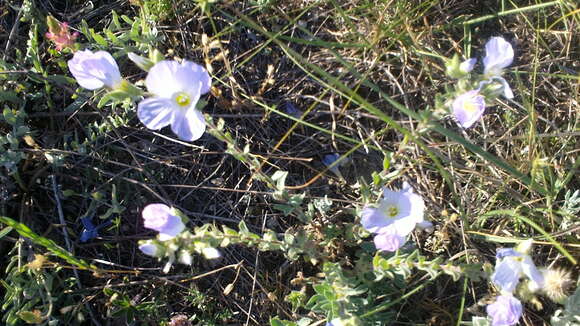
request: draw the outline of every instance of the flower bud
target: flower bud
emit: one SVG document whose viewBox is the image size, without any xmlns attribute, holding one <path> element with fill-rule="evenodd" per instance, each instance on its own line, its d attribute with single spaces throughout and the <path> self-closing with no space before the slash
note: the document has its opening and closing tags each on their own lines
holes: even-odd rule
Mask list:
<svg viewBox="0 0 580 326">
<path fill-rule="evenodd" d="M 147 240 L 145 241 L 140 241 L 139 249 L 145 254 L 149 256 L 156 257 L 162 257 L 164 253 L 164 248 L 158 244 L 151 240 Z"/>
<path fill-rule="evenodd" d="M 141 69 L 145 71 L 149 71 L 149 70 L 154 64 L 150 59 L 140 56 L 130 51 L 127 55 L 130 60 L 134 63 Z"/>
</svg>

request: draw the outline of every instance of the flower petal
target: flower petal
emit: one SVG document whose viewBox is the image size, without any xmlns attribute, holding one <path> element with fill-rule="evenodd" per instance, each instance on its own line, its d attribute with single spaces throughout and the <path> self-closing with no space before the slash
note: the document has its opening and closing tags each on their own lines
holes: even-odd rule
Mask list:
<svg viewBox="0 0 580 326">
<path fill-rule="evenodd" d="M 92 90 L 106 86 L 110 88 L 114 88 L 121 83 L 121 77 L 118 66 L 113 57 L 107 51 L 98 51 L 94 53 L 89 50 L 85 50 L 76 52 L 73 58 L 68 61 L 68 67 L 80 86 Z"/>
<path fill-rule="evenodd" d="M 163 228 L 172 214 L 170 207 L 164 204 L 157 203 L 155 204 L 150 204 L 145 207 L 142 212 L 142 217 L 144 221 L 144 227 L 160 232 Z"/>
<path fill-rule="evenodd" d="M 209 75 L 205 68 L 200 65 L 190 61 L 183 61 L 180 68 L 177 73 L 174 77 L 181 83 L 185 85 L 190 85 L 195 84 L 191 81 L 197 81 L 201 82 L 200 94 L 204 94 L 210 91 L 211 85 L 211 80 Z"/>
<path fill-rule="evenodd" d="M 459 67 L 460 70 L 465 73 L 468 73 L 472 71 L 477 61 L 477 59 L 475 58 L 471 58 L 462 62 Z"/>
<path fill-rule="evenodd" d="M 478 90 L 471 90 L 459 96 L 454 100 L 452 105 L 453 113 L 455 117 L 459 123 L 463 128 L 467 128 L 471 127 L 474 123 L 480 119 L 483 114 L 485 110 L 485 100 L 483 96 L 479 95 Z"/>
<path fill-rule="evenodd" d="M 149 129 L 158 130 L 172 123 L 174 118 L 175 112 L 180 109 L 176 108 L 170 99 L 153 97 L 142 100 L 138 105 L 137 115 L 140 121 Z"/>
<path fill-rule="evenodd" d="M 511 99 L 514 98 L 514 95 L 512 90 L 508 83 L 504 78 L 500 77 L 496 77 L 492 79 L 498 80 L 501 83 L 503 87 L 504 95 L 507 99 Z"/>
<path fill-rule="evenodd" d="M 374 243 L 377 250 L 393 252 L 400 248 L 404 244 L 406 240 L 404 236 L 399 235 L 395 229 L 391 227 L 387 227 L 383 229 L 381 229 L 385 232 L 380 233 L 374 237 Z"/>
<path fill-rule="evenodd" d="M 160 228 L 158 237 L 160 241 L 165 241 L 173 238 L 184 230 L 185 226 L 180 217 L 173 215 L 169 216 L 165 225 L 161 228 Z"/>
<path fill-rule="evenodd" d="M 507 257 L 503 259 L 496 265 L 494 273 L 492 275 L 492 281 L 501 288 L 502 291 L 506 291 L 512 293 L 514 292 L 519 281 L 520 275 L 522 271 L 521 264 L 515 258 Z"/>
<path fill-rule="evenodd" d="M 184 61 L 180 63 L 176 61 L 164 60 L 157 63 L 150 69 L 146 79 L 146 84 L 148 91 L 160 97 L 167 98 L 171 98 L 173 94 L 180 92 L 184 92 L 192 94 L 198 86 L 198 83 L 201 83 L 201 87 L 198 92 L 201 94 L 207 93 L 211 85 L 211 80 L 206 70 L 201 66 L 189 61 Z"/>
<path fill-rule="evenodd" d="M 502 295 L 497 297 L 495 302 L 491 304 L 486 307 L 487 314 L 492 318 L 492 326 L 508 326 L 515 325 L 518 321 L 522 315 L 523 309 L 521 302 L 517 299 L 511 295 Z"/>
<path fill-rule="evenodd" d="M 530 256 L 526 255 L 521 263 L 521 267 L 523 272 L 530 280 L 530 290 L 533 292 L 543 287 L 544 285 L 544 279 L 543 275 L 536 267 Z"/>
<path fill-rule="evenodd" d="M 513 62 L 514 52 L 511 44 L 501 37 L 493 37 L 486 43 L 485 47 L 486 51 L 486 55 L 483 60 L 484 66 L 484 74 L 490 76 L 496 76 L 500 74 L 502 69 L 508 66 Z"/>
<path fill-rule="evenodd" d="M 361 224 L 367 231 L 375 233 L 381 228 L 385 227 L 391 224 L 393 220 L 386 217 L 382 210 L 376 208 L 370 207 L 366 207 L 362 210 L 361 217 Z"/>
<path fill-rule="evenodd" d="M 205 119 L 203 113 L 196 109 L 192 107 L 184 114 L 176 114 L 171 126 L 172 131 L 182 140 L 189 141 L 193 141 L 198 139 L 202 136 L 205 131 L 206 126 Z"/>
</svg>

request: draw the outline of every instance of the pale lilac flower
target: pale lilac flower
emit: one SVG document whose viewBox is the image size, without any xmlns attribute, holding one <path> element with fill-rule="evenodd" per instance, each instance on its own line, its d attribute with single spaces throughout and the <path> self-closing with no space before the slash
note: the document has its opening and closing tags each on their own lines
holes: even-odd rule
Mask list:
<svg viewBox="0 0 580 326">
<path fill-rule="evenodd" d="M 490 80 L 497 80 L 502 84 L 505 97 L 509 99 L 514 98 L 513 92 L 505 79 L 501 76 L 503 69 L 510 65 L 513 61 L 514 56 L 514 52 L 511 44 L 501 37 L 493 37 L 485 44 L 486 54 L 483 60 L 484 66 L 484 75 Z"/>
<path fill-rule="evenodd" d="M 502 295 L 498 296 L 493 304 L 488 305 L 486 309 L 488 314 L 492 319 L 492 326 L 508 326 L 515 325 L 521 317 L 523 309 L 521 302 L 510 294 L 506 295 Z"/>
<path fill-rule="evenodd" d="M 459 66 L 459 68 L 462 72 L 467 73 L 471 72 L 473 69 L 477 61 L 478 60 L 474 58 L 470 58 L 462 62 Z"/>
<path fill-rule="evenodd" d="M 467 128 L 471 127 L 474 123 L 480 119 L 483 114 L 485 110 L 485 98 L 476 90 L 472 90 L 460 95 L 453 101 L 452 105 L 453 113 L 455 117 L 459 123 L 463 128 Z"/>
<path fill-rule="evenodd" d="M 118 66 L 111 54 L 105 51 L 101 51 L 93 52 L 89 50 L 85 50 L 76 52 L 71 60 L 68 61 L 68 67 L 80 86 L 90 90 L 94 90 L 105 86 L 112 89 L 116 88 L 121 85 L 122 80 Z"/>
<path fill-rule="evenodd" d="M 185 60 L 180 63 L 176 61 L 163 60 L 157 63 L 150 69 L 146 79 L 147 90 L 155 96 L 142 100 L 138 105 L 138 118 L 149 129 L 158 130 L 170 124 L 173 132 L 182 140 L 191 141 L 199 139 L 203 134 L 206 128 L 205 119 L 201 111 L 195 108 L 201 95 L 206 93 L 210 90 L 211 84 L 210 76 L 203 67 L 195 63 Z"/>
<path fill-rule="evenodd" d="M 361 225 L 370 232 L 378 234 L 374 240 L 378 250 L 394 251 L 402 246 L 405 241 L 406 236 L 413 231 L 417 224 L 423 222 L 425 205 L 423 200 L 420 195 L 415 194 L 409 184 L 405 182 L 401 191 L 392 191 L 384 188 L 384 196 L 377 208 L 371 207 L 365 207 L 362 212 Z"/>
<path fill-rule="evenodd" d="M 518 285 L 520 277 L 527 276 L 530 281 L 529 285 L 530 291 L 535 291 L 544 286 L 544 278 L 541 272 L 536 267 L 530 256 L 510 248 L 502 248 L 497 251 L 496 258 L 496 263 L 495 270 L 491 277 L 493 282 L 500 287 L 503 292 L 513 293 Z"/>
<path fill-rule="evenodd" d="M 185 226 L 180 217 L 174 214 L 174 213 L 170 207 L 164 204 L 150 204 L 143 209 L 142 216 L 144 220 L 144 225 L 145 227 L 159 232 L 159 240 L 163 241 L 171 239 L 183 231 Z"/>
</svg>

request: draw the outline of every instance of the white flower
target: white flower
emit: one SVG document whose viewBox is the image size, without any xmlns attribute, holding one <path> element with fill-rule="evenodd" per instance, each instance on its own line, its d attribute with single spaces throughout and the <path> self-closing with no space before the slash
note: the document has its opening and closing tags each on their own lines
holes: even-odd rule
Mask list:
<svg viewBox="0 0 580 326">
<path fill-rule="evenodd" d="M 122 80 L 117 63 L 111 55 L 111 54 L 105 51 L 98 51 L 94 53 L 89 50 L 85 50 L 76 52 L 71 60 L 68 61 L 68 67 L 80 86 L 90 90 L 94 90 L 105 86 L 112 89 L 120 86 Z"/>
<path fill-rule="evenodd" d="M 535 291 L 543 287 L 544 283 L 544 278 L 541 272 L 536 267 L 530 256 L 522 253 L 510 248 L 502 248 L 497 251 L 495 271 L 492 275 L 492 281 L 501 288 L 502 291 L 513 293 L 518 285 L 520 277 L 525 276 L 529 277 L 530 282 L 529 286 L 531 291 Z"/>
<path fill-rule="evenodd" d="M 502 84 L 504 92 L 504 96 L 509 99 L 514 97 L 512 90 L 506 80 L 501 76 L 503 69 L 510 65 L 513 61 L 514 56 L 514 52 L 511 44 L 501 37 L 493 37 L 485 44 L 486 54 L 483 60 L 484 66 L 484 74 L 489 81 L 496 80 Z"/>
<path fill-rule="evenodd" d="M 418 195 L 414 193 L 410 185 L 405 182 L 401 191 L 392 191 L 384 188 L 384 197 L 381 201 L 378 208 L 366 207 L 363 209 L 361 223 L 364 228 L 370 232 L 378 234 L 374 240 L 378 250 L 394 251 L 403 245 L 408 234 L 413 231 L 417 224 L 423 222 L 425 205 L 423 199 Z"/>
<path fill-rule="evenodd" d="M 147 90 L 155 96 L 142 100 L 138 105 L 138 118 L 149 129 L 157 130 L 169 125 L 174 133 L 182 140 L 191 141 L 199 139 L 205 131 L 205 119 L 202 113 L 196 109 L 196 105 L 201 95 L 206 93 L 210 90 L 211 82 L 209 74 L 203 67 L 195 63 L 185 60 L 180 62 L 164 60 L 155 64 L 150 70 L 146 79 Z"/>
</svg>

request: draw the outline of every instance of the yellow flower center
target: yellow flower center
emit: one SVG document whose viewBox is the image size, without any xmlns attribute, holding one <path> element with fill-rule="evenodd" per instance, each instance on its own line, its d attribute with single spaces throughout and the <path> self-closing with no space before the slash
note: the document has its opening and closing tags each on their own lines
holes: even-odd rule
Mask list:
<svg viewBox="0 0 580 326">
<path fill-rule="evenodd" d="M 175 97 L 175 101 L 179 106 L 184 107 L 189 106 L 191 102 L 190 96 L 187 93 L 183 92 L 179 92 Z"/>
<path fill-rule="evenodd" d="M 477 111 L 477 107 L 471 102 L 466 102 L 468 103 L 464 103 L 463 108 L 464 106 L 464 110 L 469 112 L 473 112 Z"/>
<path fill-rule="evenodd" d="M 389 206 L 386 211 L 389 217 L 394 217 L 398 215 L 399 213 L 399 209 L 395 206 Z"/>
</svg>

